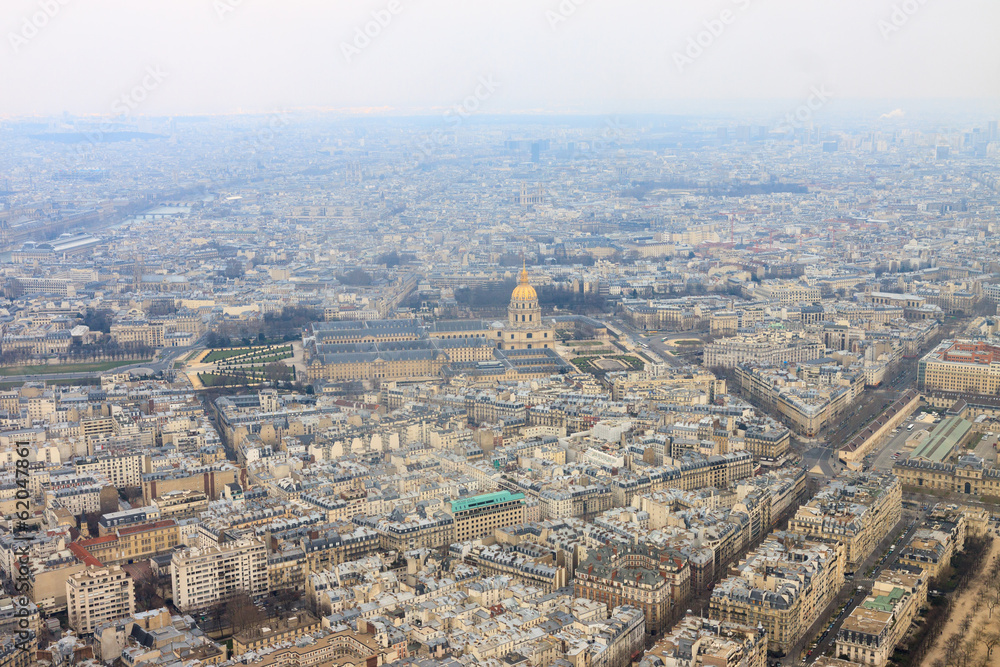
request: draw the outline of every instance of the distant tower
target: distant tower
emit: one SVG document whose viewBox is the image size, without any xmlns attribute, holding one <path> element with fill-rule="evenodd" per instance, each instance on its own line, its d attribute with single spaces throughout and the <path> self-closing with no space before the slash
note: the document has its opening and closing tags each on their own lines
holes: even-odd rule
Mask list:
<svg viewBox="0 0 1000 667">
<path fill-rule="evenodd" d="M 140 292 L 142 284 L 142 277 L 144 272 L 144 268 L 142 256 L 139 254 L 134 255 L 133 268 L 133 280 L 132 291 L 136 293 Z"/>
</svg>

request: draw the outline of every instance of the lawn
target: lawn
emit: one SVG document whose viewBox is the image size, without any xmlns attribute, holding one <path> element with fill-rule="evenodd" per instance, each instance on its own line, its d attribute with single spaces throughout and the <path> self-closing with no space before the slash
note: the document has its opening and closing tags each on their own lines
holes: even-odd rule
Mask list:
<svg viewBox="0 0 1000 667">
<path fill-rule="evenodd" d="M 109 370 L 123 366 L 146 363 L 152 360 L 146 359 L 144 360 L 135 360 L 113 361 L 97 363 L 69 364 L 22 366 L 10 366 L 0 368 L 0 376 L 30 375 L 53 374 L 83 372 L 97 372 Z"/>
<path fill-rule="evenodd" d="M 222 350 L 214 350 L 201 362 L 206 363 L 229 360 L 235 362 L 245 362 L 263 360 L 274 361 L 292 357 L 293 355 L 290 345 L 284 347 L 268 349 L 264 348 L 251 349 L 247 348 L 226 349 Z"/>
<path fill-rule="evenodd" d="M 641 369 L 644 367 L 644 363 L 639 359 L 635 357 L 629 356 L 616 356 L 614 357 L 607 357 L 609 358 L 616 359 L 625 363 L 632 367 L 634 369 Z"/>
<path fill-rule="evenodd" d="M 99 378 L 79 378 L 77 379 L 67 379 L 49 380 L 45 383 L 50 386 L 54 385 L 67 386 L 96 386 L 100 384 Z M 0 382 L 0 390 L 7 390 L 21 387 L 24 382 L 17 381 L 13 382 Z"/>
<path fill-rule="evenodd" d="M 214 350 L 203 359 L 201 363 L 211 363 L 232 357 L 240 356 L 251 352 L 250 348 L 243 347 L 245 348 L 234 348 L 218 349 Z"/>
<path fill-rule="evenodd" d="M 600 359 L 616 360 L 621 362 L 628 366 L 630 370 L 640 370 L 644 368 L 644 362 L 634 356 L 620 355 L 595 355 L 593 356 L 582 356 L 571 359 L 571 363 L 581 371 L 592 372 L 600 372 L 593 362 Z"/>
<path fill-rule="evenodd" d="M 243 358 L 230 359 L 225 361 L 226 364 L 262 364 L 271 363 L 291 358 L 294 356 L 291 352 L 284 353 L 262 357 L 254 357 L 250 356 Z"/>
</svg>

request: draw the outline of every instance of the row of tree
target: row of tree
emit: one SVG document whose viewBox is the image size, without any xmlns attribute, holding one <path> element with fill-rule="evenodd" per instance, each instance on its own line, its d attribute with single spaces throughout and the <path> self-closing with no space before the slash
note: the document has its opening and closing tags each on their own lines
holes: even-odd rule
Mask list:
<svg viewBox="0 0 1000 667">
<path fill-rule="evenodd" d="M 992 664 L 990 656 L 1000 639 L 991 637 L 995 630 L 995 624 L 969 635 L 975 616 L 986 602 L 978 596 L 973 608 L 960 624 L 960 632 L 952 634 L 945 642 L 945 658 L 937 660 L 930 667 L 987 667 Z M 987 535 L 980 537 L 967 537 L 963 551 L 954 556 L 950 565 L 942 571 L 941 575 L 929 583 L 930 590 L 948 589 L 954 583 L 956 595 L 965 589 L 985 568 L 993 537 Z M 907 656 L 909 665 L 923 665 L 925 659 L 937 640 L 942 634 L 952 611 L 952 598 L 940 598 L 933 603 L 925 619 L 924 627 L 918 636 L 918 640 L 910 648 Z M 981 645 L 988 651 L 982 660 L 976 660 Z M 987 572 L 991 572 L 998 567 L 995 559 Z"/>
<path fill-rule="evenodd" d="M 286 306 L 279 312 L 267 312 L 262 319 L 254 320 L 224 322 L 206 336 L 205 343 L 208 348 L 219 348 L 237 346 L 246 346 L 270 344 L 276 341 L 291 341 L 300 337 L 304 328 L 309 324 L 323 319 L 323 312 L 319 309 L 301 306 Z"/>
</svg>

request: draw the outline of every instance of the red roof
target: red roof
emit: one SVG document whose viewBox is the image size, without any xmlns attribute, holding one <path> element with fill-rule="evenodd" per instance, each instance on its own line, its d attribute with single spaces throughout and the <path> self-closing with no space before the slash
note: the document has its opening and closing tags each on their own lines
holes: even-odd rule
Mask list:
<svg viewBox="0 0 1000 667">
<path fill-rule="evenodd" d="M 112 534 L 100 537 L 91 538 L 83 540 L 74 544 L 80 544 L 82 548 L 104 544 L 115 541 L 117 541 L 117 535 Z"/>
<path fill-rule="evenodd" d="M 99 567 L 103 566 L 103 564 L 78 543 L 71 543 L 68 548 L 78 560 L 84 564 Z"/>
</svg>

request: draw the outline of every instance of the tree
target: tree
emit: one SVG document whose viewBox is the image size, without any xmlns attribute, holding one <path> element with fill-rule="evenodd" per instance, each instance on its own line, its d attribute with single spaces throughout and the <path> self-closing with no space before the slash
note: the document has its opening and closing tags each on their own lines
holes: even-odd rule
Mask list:
<svg viewBox="0 0 1000 667">
<path fill-rule="evenodd" d="M 988 658 L 991 658 L 993 650 L 1000 644 L 1000 631 L 984 631 L 979 637 L 980 642 L 986 650 Z"/>
<path fill-rule="evenodd" d="M 152 302 L 147 311 L 147 316 L 162 316 L 171 314 L 177 312 L 177 308 L 173 301 L 174 300 L 159 299 Z"/>
<path fill-rule="evenodd" d="M 110 328 L 112 321 L 113 313 L 109 310 L 101 309 L 99 310 L 88 310 L 83 319 L 83 324 L 87 326 L 91 331 L 98 331 L 106 334 L 110 333 Z"/>
<path fill-rule="evenodd" d="M 234 279 L 243 277 L 245 273 L 245 269 L 242 262 L 236 258 L 231 260 L 227 261 L 224 272 L 224 276 L 228 279 Z"/>
<path fill-rule="evenodd" d="M 81 520 L 81 525 L 86 524 L 89 534 L 93 537 L 98 537 L 99 527 L 98 521 L 102 516 L 100 512 L 89 512 L 82 515 Z"/>
<path fill-rule="evenodd" d="M 132 508 L 136 507 L 137 503 L 141 502 L 143 498 L 143 493 L 141 487 L 136 487 L 124 487 L 119 489 L 119 496 L 128 503 Z"/>
<path fill-rule="evenodd" d="M 352 286 L 364 286 L 371 285 L 373 281 L 372 276 L 367 272 L 359 268 L 356 268 L 349 271 L 345 274 L 337 277 L 339 282 L 345 285 Z"/>
<path fill-rule="evenodd" d="M 237 591 L 228 600 L 225 608 L 234 634 L 259 628 L 265 619 L 263 612 L 255 605 L 251 596 L 244 591 Z"/>
<path fill-rule="evenodd" d="M 294 606 L 301 598 L 298 592 L 293 588 L 284 588 L 272 593 L 273 599 L 273 611 L 277 616 L 282 617 L 289 614 Z"/>
<path fill-rule="evenodd" d="M 142 568 L 138 577 L 135 578 L 135 588 L 136 610 L 140 612 L 162 607 L 162 599 L 160 599 L 157 583 L 148 568 Z"/>
<path fill-rule="evenodd" d="M 273 382 L 277 382 L 290 379 L 291 375 L 289 367 L 279 362 L 273 362 L 264 366 L 264 377 Z"/>
<path fill-rule="evenodd" d="M 377 264 L 384 265 L 389 268 L 399 265 L 401 261 L 398 252 L 394 250 L 393 251 L 379 255 L 376 261 Z"/>
</svg>

